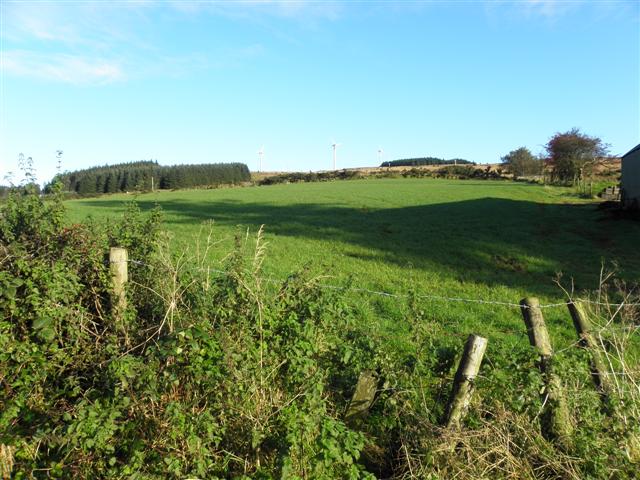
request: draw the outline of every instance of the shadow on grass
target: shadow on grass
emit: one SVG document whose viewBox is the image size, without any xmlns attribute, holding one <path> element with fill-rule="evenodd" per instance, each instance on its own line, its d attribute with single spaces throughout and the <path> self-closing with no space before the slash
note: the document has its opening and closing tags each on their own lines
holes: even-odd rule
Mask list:
<svg viewBox="0 0 640 480">
<path fill-rule="evenodd" d="M 158 203 L 167 214 L 166 222 L 173 231 L 179 231 L 180 225 L 195 224 L 212 219 L 219 224 L 257 228 L 264 223 L 268 234 L 342 243 L 341 253 L 364 261 L 381 262 L 441 272 L 461 282 L 475 282 L 519 288 L 537 295 L 557 294 L 557 288 L 551 281 L 558 271 L 576 280 L 576 288 L 595 288 L 602 261 L 618 261 L 622 277 L 632 281 L 640 279 L 640 222 L 617 221 L 605 216 L 593 205 L 540 204 L 535 202 L 493 198 L 483 198 L 465 201 L 385 209 L 359 208 L 321 204 L 296 204 L 280 205 L 222 201 L 198 203 L 178 200 L 171 200 Z M 120 208 L 123 202 L 118 200 L 88 200 L 81 203 L 96 208 Z M 157 203 L 150 201 L 139 201 L 140 208 L 153 208 Z"/>
</svg>

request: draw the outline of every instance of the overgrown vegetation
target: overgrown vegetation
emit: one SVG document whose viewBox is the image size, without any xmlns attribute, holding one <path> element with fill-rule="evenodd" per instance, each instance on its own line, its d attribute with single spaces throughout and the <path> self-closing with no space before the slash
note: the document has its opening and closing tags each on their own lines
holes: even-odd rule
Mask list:
<svg viewBox="0 0 640 480">
<path fill-rule="evenodd" d="M 65 224 L 59 193 L 51 203 L 25 189 L 13 192 L 0 214 L 0 449 L 0 474 L 5 478 L 453 478 L 601 478 L 615 472 L 616 478 L 634 478 L 637 469 L 638 409 L 638 322 L 637 295 L 623 284 L 607 291 L 604 277 L 597 302 L 623 302 L 629 307 L 591 312 L 617 384 L 607 412 L 591 384 L 586 352 L 574 347 L 559 352 L 556 369 L 565 381 L 577 429 L 573 450 L 566 453 L 540 434 L 541 384 L 536 355 L 525 342 L 491 341 L 471 409 L 462 431 L 447 431 L 439 427 L 464 335 L 438 323 L 417 295 L 405 303 L 406 331 L 399 344 L 366 320 L 340 289 L 326 289 L 303 269 L 282 282 L 264 278 L 262 267 L 267 251 L 260 231 L 255 238 L 237 237 L 234 251 L 227 257 L 223 271 L 211 273 L 205 260 L 212 238 L 190 252 L 173 253 L 160 230 L 160 211 L 143 215 L 134 203 L 129 205 L 122 219 L 111 224 Z M 126 246 L 131 257 L 126 312 L 114 313 L 106 254 L 110 245 Z M 379 379 L 377 396 L 368 415 L 347 423 L 343 417 L 359 373 L 365 368 L 376 372 Z"/>
<path fill-rule="evenodd" d="M 417 158 L 409 158 L 383 162 L 380 167 L 412 166 L 421 166 L 444 165 L 475 165 L 475 163 L 468 160 L 456 158 L 447 160 L 445 159 L 434 157 L 421 157 Z"/>
<path fill-rule="evenodd" d="M 508 172 L 512 174 L 514 179 L 531 175 L 541 175 L 543 172 L 543 162 L 541 159 L 537 158 L 525 147 L 521 147 L 510 152 L 501 159 Z"/>
<path fill-rule="evenodd" d="M 305 172 L 296 172 L 284 173 L 265 177 L 258 182 L 258 185 L 270 185 L 286 183 L 315 182 L 319 182 L 337 180 L 348 180 L 360 178 L 363 178 L 361 174 L 356 170 L 347 170 L 343 169 L 343 170 L 303 173 Z"/>
<path fill-rule="evenodd" d="M 258 185 L 271 185 L 289 183 L 323 182 L 337 180 L 347 180 L 381 178 L 396 178 L 400 177 L 411 178 L 430 178 L 467 179 L 503 179 L 501 172 L 494 170 L 489 166 L 481 168 L 467 161 L 467 164 L 456 165 L 450 164 L 434 170 L 429 170 L 417 168 L 413 168 L 400 172 L 380 170 L 366 173 L 356 170 L 342 170 L 319 172 L 311 172 L 307 173 L 299 172 L 284 173 L 276 175 L 268 176 L 258 181 Z"/>
<path fill-rule="evenodd" d="M 545 146 L 552 169 L 552 181 L 558 181 L 577 185 L 591 175 L 598 161 L 607 155 L 608 147 L 600 138 L 582 133 L 578 128 L 574 128 L 569 131 L 553 135 Z"/>
<path fill-rule="evenodd" d="M 54 183 L 61 183 L 64 191 L 85 195 L 134 191 L 148 191 L 153 188 L 160 189 L 173 189 L 203 186 L 216 186 L 224 184 L 236 184 L 250 180 L 250 173 L 246 164 L 232 163 L 162 166 L 154 161 L 140 161 L 134 162 L 103 166 L 69 172 L 57 175 L 45 189 L 48 193 Z"/>
<path fill-rule="evenodd" d="M 500 180 L 505 178 L 500 171 L 492 169 L 490 165 L 481 168 L 477 166 L 468 164 L 469 165 L 449 165 L 433 170 L 427 170 L 415 168 L 402 172 L 402 176 L 406 178 L 442 178 L 464 180 L 468 179 L 487 180 Z"/>
<path fill-rule="evenodd" d="M 27 157 L 21 152 L 18 157 L 18 166 L 23 174 L 23 179 L 16 185 L 14 182 L 14 177 L 13 172 L 9 172 L 7 176 L 4 179 L 9 185 L 0 185 L 0 199 L 4 199 L 8 197 L 11 192 L 16 190 L 27 191 L 33 194 L 39 194 L 41 190 L 40 186 L 37 182 L 37 180 L 32 157 Z"/>
</svg>

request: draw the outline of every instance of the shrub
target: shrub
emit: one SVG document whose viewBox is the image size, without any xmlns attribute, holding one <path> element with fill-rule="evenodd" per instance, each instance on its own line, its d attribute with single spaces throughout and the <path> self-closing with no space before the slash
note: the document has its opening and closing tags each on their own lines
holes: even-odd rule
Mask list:
<svg viewBox="0 0 640 480">
<path fill-rule="evenodd" d="M 304 173 L 302 172 L 293 172 L 270 176 L 264 178 L 257 183 L 260 185 L 270 185 L 283 183 L 316 182 L 336 180 L 347 180 L 361 178 L 360 172 L 353 170 L 335 170 L 337 171 L 315 172 Z"/>
<path fill-rule="evenodd" d="M 144 214 L 132 203 L 121 220 L 108 225 L 66 225 L 60 195 L 49 202 L 27 190 L 14 190 L 0 212 L 0 416 L 0 474 L 5 478 L 188 478 L 452 478 L 603 478 L 614 470 L 617 478 L 635 478 L 638 459 L 638 308 L 624 285 L 611 295 L 630 306 L 612 311 L 597 309 L 590 313 L 599 321 L 598 335 L 617 382 L 606 410 L 591 385 L 586 352 L 572 347 L 558 355 L 554 369 L 566 380 L 570 406 L 579 425 L 572 452 L 563 452 L 539 433 L 542 379 L 536 365 L 537 355 L 526 343 L 506 339 L 491 341 L 472 404 L 461 431 L 445 430 L 440 426 L 463 338 L 437 322 L 415 295 L 408 299 L 400 335 L 391 338 L 349 303 L 343 289 L 326 289 L 303 269 L 281 282 L 263 278 L 261 268 L 265 253 L 261 230 L 254 240 L 239 236 L 221 271 L 211 276 L 201 255 L 174 254 L 160 232 L 160 211 Z M 106 254 L 110 245 L 127 246 L 131 258 L 126 311 L 114 313 Z M 377 396 L 366 416 L 347 421 L 344 414 L 361 370 L 372 370 L 379 379 Z M 603 288 L 597 301 L 608 304 Z"/>
<path fill-rule="evenodd" d="M 348 395 L 339 388 L 329 389 L 330 381 L 348 386 L 357 374 L 355 363 L 334 369 L 344 349 L 343 335 L 355 336 L 354 315 L 337 295 L 328 295 L 302 274 L 292 276 L 269 295 L 258 278 L 262 252 L 260 236 L 252 258 L 246 255 L 247 244 L 240 242 L 223 275 L 213 280 L 193 265 L 171 255 L 155 233 L 159 218 L 157 211 L 145 216 L 132 205 L 121 221 L 107 228 L 63 224 L 61 203 L 47 203 L 37 196 L 14 194 L 3 208 L 0 223 L 2 257 L 0 265 L 0 361 L 4 395 L 0 398 L 0 443 L 16 478 L 26 478 L 46 470 L 49 476 L 112 477 L 135 475 L 166 477 L 247 475 L 269 477 L 359 478 L 366 475 L 357 461 L 364 444 L 363 434 L 348 428 L 340 417 Z M 110 309 L 110 282 L 105 256 L 109 245 L 128 246 L 133 262 L 124 331 Z"/>
</svg>

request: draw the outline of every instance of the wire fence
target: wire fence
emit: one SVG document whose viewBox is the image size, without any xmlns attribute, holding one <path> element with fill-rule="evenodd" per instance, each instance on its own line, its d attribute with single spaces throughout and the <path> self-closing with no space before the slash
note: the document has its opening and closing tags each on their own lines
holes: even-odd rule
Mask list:
<svg viewBox="0 0 640 480">
<path fill-rule="evenodd" d="M 408 299 L 412 298 L 433 300 L 446 302 L 488 305 L 516 308 L 520 310 L 532 308 L 548 309 L 562 307 L 566 308 L 569 304 L 587 304 L 608 307 L 614 309 L 618 312 L 624 307 L 640 307 L 640 302 L 630 302 L 612 303 L 586 299 L 575 299 L 571 298 L 566 301 L 533 306 L 507 301 L 479 299 L 415 293 L 396 293 L 346 286 L 319 283 L 315 282 L 314 286 L 324 289 L 357 292 L 370 295 L 400 299 Z M 437 333 L 440 336 L 453 337 L 466 340 L 470 332 L 458 331 L 461 325 L 438 324 L 439 329 Z M 495 325 L 491 325 L 492 334 L 499 333 L 521 338 L 529 335 L 526 328 L 514 329 L 497 328 Z M 233 275 L 228 271 L 210 267 L 190 267 L 186 270 L 204 273 L 208 275 L 216 274 L 222 277 Z M 390 341 L 396 340 L 401 336 L 402 332 L 394 334 L 382 331 L 376 328 L 370 331 L 371 335 L 379 339 Z M 583 338 L 578 338 L 556 350 L 553 355 L 559 355 L 583 345 Z M 600 374 L 610 376 L 626 376 L 639 374 L 638 368 L 619 372 L 613 371 L 601 372 Z M 270 277 L 257 277 L 259 281 L 282 285 L 292 277 L 281 279 Z M 150 268 L 158 267 L 142 261 L 133 259 L 119 261 L 113 261 L 108 263 L 129 263 Z M 617 329 L 628 330 L 633 334 L 640 332 L 640 324 L 626 326 L 618 325 Z M 598 336 L 606 330 L 607 326 L 599 328 L 595 328 L 591 333 Z M 494 335 L 485 335 L 489 337 L 495 339 Z"/>
<path fill-rule="evenodd" d="M 479 299 L 428 294 L 412 293 L 394 293 L 355 287 L 318 283 L 313 283 L 317 287 L 323 289 L 354 292 L 362 293 L 368 295 L 399 299 L 424 299 L 452 303 L 461 303 L 483 305 L 492 305 L 511 308 L 516 308 L 521 311 L 535 307 L 529 305 L 506 301 Z M 587 304 L 607 307 L 618 310 L 624 307 L 635 307 L 640 306 L 639 302 L 612 303 L 586 299 L 570 299 L 566 301 L 539 305 L 539 309 L 566 308 L 570 304 Z M 460 331 L 461 325 L 439 324 L 438 335 L 463 339 L 468 337 L 470 331 Z M 495 333 L 510 335 L 517 338 L 527 337 L 527 329 L 502 328 L 490 324 L 489 332 L 484 334 L 495 339 Z M 227 276 L 232 275 L 229 271 L 208 267 L 189 267 L 190 271 Z M 567 345 L 563 345 L 555 351 L 556 356 L 581 345 L 582 339 L 577 339 Z M 370 332 L 377 337 L 390 341 L 397 340 L 400 334 L 395 335 L 377 330 Z M 259 277 L 259 281 L 280 285 L 284 284 L 289 279 L 281 279 L 270 277 Z M 154 266 L 140 260 L 130 259 L 125 262 L 150 268 L 154 268 Z M 640 325 L 618 326 L 620 330 L 640 331 Z M 604 331 L 604 327 L 600 329 L 594 329 L 593 333 L 597 335 Z M 123 263 L 117 261 L 111 263 Z"/>
<path fill-rule="evenodd" d="M 482 299 L 419 293 L 394 293 L 363 288 L 319 283 L 314 284 L 319 288 L 333 290 L 348 291 L 383 297 L 402 299 L 416 298 L 454 303 L 462 303 L 500 306 L 521 309 L 528 309 L 533 307 L 511 301 Z M 633 307 L 640 307 L 640 302 L 631 302 L 611 303 L 588 299 L 582 299 L 570 298 L 566 301 L 539 305 L 534 308 L 546 309 L 563 307 L 566 308 L 568 304 L 584 304 L 600 306 L 612 308 Z M 207 267 L 199 267 L 190 269 L 192 270 L 225 276 L 231 275 L 228 271 Z M 276 284 L 281 284 L 285 283 L 287 279 L 281 279 L 270 277 L 259 277 L 260 281 Z M 125 261 L 109 262 L 112 263 L 122 263 L 126 262 L 148 267 L 154 267 L 144 262 L 137 260 L 130 259 Z"/>
</svg>

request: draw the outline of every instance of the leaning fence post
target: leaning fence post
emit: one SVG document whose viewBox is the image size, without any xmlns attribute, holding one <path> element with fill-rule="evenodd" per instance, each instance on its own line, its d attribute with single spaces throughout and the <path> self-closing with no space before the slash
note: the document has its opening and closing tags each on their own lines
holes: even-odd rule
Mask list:
<svg viewBox="0 0 640 480">
<path fill-rule="evenodd" d="M 114 297 L 112 303 L 115 317 L 121 317 L 123 312 L 126 308 L 126 298 L 125 285 L 128 280 L 128 253 L 126 249 L 117 247 L 111 247 L 109 257 L 110 269 L 113 285 L 113 291 Z"/>
<path fill-rule="evenodd" d="M 472 334 L 468 338 L 465 344 L 464 351 L 455 376 L 451 394 L 447 409 L 445 424 L 447 428 L 454 427 L 458 427 L 468 408 L 473 390 L 473 382 L 478 373 L 487 345 L 488 339 Z"/>
<path fill-rule="evenodd" d="M 568 309 L 571 315 L 574 325 L 582 346 L 590 352 L 592 361 L 592 377 L 595 384 L 601 394 L 606 398 L 611 391 L 611 381 L 607 374 L 607 369 L 598 344 L 592 333 L 591 325 L 585 312 L 581 305 L 570 300 L 567 303 Z"/>
<path fill-rule="evenodd" d="M 358 379 L 356 387 L 346 414 L 346 420 L 350 420 L 365 415 L 374 400 L 377 389 L 378 379 L 374 372 L 370 370 L 363 370 Z"/>
<path fill-rule="evenodd" d="M 548 436 L 556 439 L 565 448 L 570 448 L 573 430 L 566 401 L 564 397 L 562 383 L 559 377 L 553 373 L 553 352 L 549 335 L 540 306 L 538 298 L 529 297 L 520 301 L 521 310 L 527 329 L 530 344 L 540 352 L 540 360 L 539 367 L 544 379 L 545 389 L 544 401 L 546 408 L 543 425 L 543 432 Z"/>
</svg>

